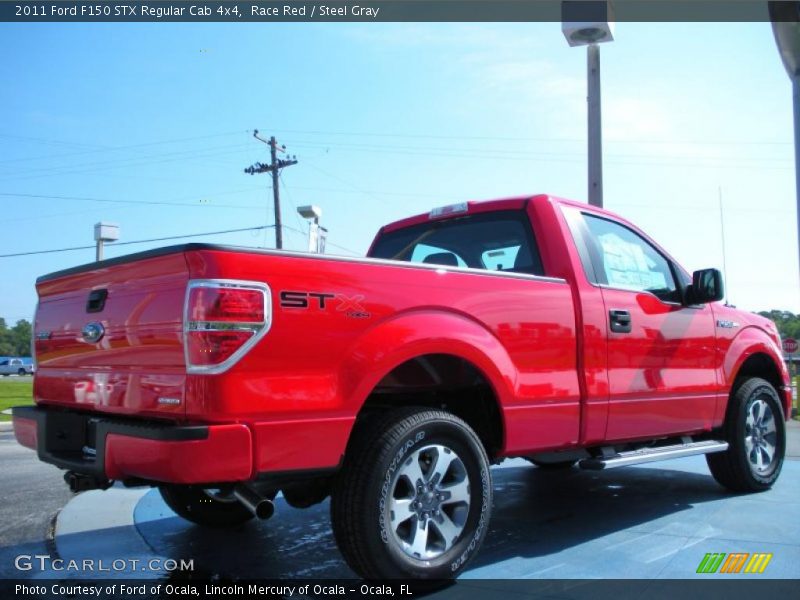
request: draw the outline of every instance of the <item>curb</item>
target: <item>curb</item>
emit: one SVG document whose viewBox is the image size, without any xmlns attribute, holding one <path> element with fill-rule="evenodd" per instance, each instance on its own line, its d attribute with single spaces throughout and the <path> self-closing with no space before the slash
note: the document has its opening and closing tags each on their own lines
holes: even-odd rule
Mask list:
<svg viewBox="0 0 800 600">
<path fill-rule="evenodd" d="M 57 515 L 53 540 L 57 554 L 66 563 L 73 560 L 80 564 L 87 560 L 94 560 L 98 567 L 94 570 L 71 572 L 69 576 L 90 577 L 106 576 L 109 569 L 116 576 L 152 578 L 155 574 L 144 569 L 144 565 L 154 558 L 161 558 L 149 547 L 136 528 L 134 514 L 137 504 L 151 490 L 147 488 L 126 488 L 119 486 L 104 491 L 96 490 L 81 493 L 72 498 Z M 125 568 L 117 568 L 115 562 L 124 561 Z M 132 560 L 140 561 L 133 564 Z"/>
<path fill-rule="evenodd" d="M 3 421 L 1 422 L 0 423 L 0 432 L 11 431 L 13 431 L 13 424 L 10 422 Z"/>
</svg>

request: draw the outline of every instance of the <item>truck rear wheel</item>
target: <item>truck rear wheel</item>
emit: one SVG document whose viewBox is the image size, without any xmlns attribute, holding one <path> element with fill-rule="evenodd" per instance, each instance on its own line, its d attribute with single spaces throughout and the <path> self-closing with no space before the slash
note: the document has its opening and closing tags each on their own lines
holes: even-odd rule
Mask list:
<svg viewBox="0 0 800 600">
<path fill-rule="evenodd" d="M 475 554 L 485 537 L 491 512 L 492 490 L 488 458 L 480 439 L 466 423 L 452 414 L 437 410 L 411 409 L 392 413 L 355 432 L 334 488 L 331 505 L 333 529 L 340 550 L 353 570 L 366 579 L 402 578 L 447 579 L 455 577 Z"/>
<path fill-rule="evenodd" d="M 196 486 L 176 485 L 166 485 L 158 487 L 161 495 L 167 505 L 179 516 L 194 523 L 204 526 L 216 528 L 222 528 L 235 526 L 252 519 L 254 515 L 237 500 L 230 489 L 208 489 Z"/>
<path fill-rule="evenodd" d="M 706 455 L 707 463 L 714 478 L 722 485 L 734 491 L 745 492 L 755 492 L 769 489 L 779 476 L 784 458 L 786 442 L 784 416 L 777 393 L 770 383 L 760 378 L 750 378 L 738 388 L 731 398 L 725 422 L 722 429 L 723 439 L 729 443 L 729 449 L 725 452 Z"/>
</svg>

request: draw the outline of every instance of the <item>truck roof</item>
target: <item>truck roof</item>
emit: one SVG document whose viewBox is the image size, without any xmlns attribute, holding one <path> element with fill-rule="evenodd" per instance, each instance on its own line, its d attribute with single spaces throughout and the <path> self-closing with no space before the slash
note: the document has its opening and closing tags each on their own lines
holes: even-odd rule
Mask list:
<svg viewBox="0 0 800 600">
<path fill-rule="evenodd" d="M 563 198 L 547 194 L 534 194 L 481 201 L 469 201 L 435 208 L 431 211 L 404 218 L 390 223 L 381 228 L 380 233 L 385 233 L 426 222 L 432 219 L 446 218 L 460 214 L 472 214 L 503 210 L 519 210 L 524 208 L 529 201 L 547 201 L 577 207 L 582 209 L 591 208 L 592 212 L 603 214 L 628 223 L 625 219 L 618 215 L 597 207 L 591 207 L 583 202 Z M 438 216 L 434 211 L 439 211 Z"/>
</svg>

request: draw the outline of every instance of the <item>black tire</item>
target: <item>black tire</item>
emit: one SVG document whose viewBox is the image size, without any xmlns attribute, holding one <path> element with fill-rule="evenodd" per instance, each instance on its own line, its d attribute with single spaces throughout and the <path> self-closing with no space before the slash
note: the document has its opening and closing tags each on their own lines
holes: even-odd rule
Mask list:
<svg viewBox="0 0 800 600">
<path fill-rule="evenodd" d="M 488 457 L 478 436 L 464 421 L 447 412 L 419 408 L 399 410 L 376 418 L 355 432 L 333 490 L 331 508 L 333 530 L 339 548 L 350 567 L 363 578 L 375 580 L 391 578 L 444 579 L 454 578 L 477 552 L 487 532 L 492 503 L 492 488 Z M 409 485 L 414 467 L 414 456 L 422 485 L 431 485 L 429 490 Z M 391 510 L 399 502 L 408 502 L 408 517 L 405 521 Z M 415 554 L 411 543 L 403 535 L 415 542 L 420 531 L 423 552 Z M 452 539 L 445 541 L 446 528 L 451 526 Z M 399 524 L 393 526 L 391 520 L 394 514 Z M 447 459 L 439 465 L 439 456 Z"/>
<path fill-rule="evenodd" d="M 770 383 L 760 378 L 750 378 L 738 387 L 730 399 L 725 421 L 721 431 L 723 440 L 729 442 L 729 448 L 726 452 L 707 454 L 706 459 L 711 472 L 716 481 L 730 490 L 740 492 L 757 492 L 769 489 L 777 479 L 782 467 L 786 446 L 785 425 L 782 407 L 776 391 Z M 774 448 L 773 455 L 767 464 L 769 445 Z M 769 422 L 774 423 L 774 432 L 764 433 L 770 429 Z M 761 420 L 753 418 L 760 411 Z M 750 425 L 754 422 L 758 424 L 755 428 Z"/>
<path fill-rule="evenodd" d="M 198 525 L 215 528 L 224 528 L 239 525 L 252 519 L 254 515 L 226 490 L 207 490 L 201 487 L 181 485 L 166 485 L 158 487 L 161 495 L 167 505 L 179 516 Z"/>
<path fill-rule="evenodd" d="M 23 376 L 27 374 L 24 368 L 20 368 L 17 373 L 19 376 Z"/>
<path fill-rule="evenodd" d="M 528 458 L 529 461 L 541 469 L 551 471 L 562 471 L 571 469 L 575 465 L 577 461 L 575 460 L 548 462 L 540 461 L 532 458 Z"/>
</svg>

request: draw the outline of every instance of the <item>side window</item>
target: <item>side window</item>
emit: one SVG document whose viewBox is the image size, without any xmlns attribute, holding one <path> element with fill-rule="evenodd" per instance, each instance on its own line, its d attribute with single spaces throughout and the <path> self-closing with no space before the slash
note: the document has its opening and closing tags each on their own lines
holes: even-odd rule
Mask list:
<svg viewBox="0 0 800 600">
<path fill-rule="evenodd" d="M 637 234 L 620 224 L 601 218 L 585 214 L 584 216 L 601 264 L 596 266 L 597 276 L 600 282 L 616 288 L 650 292 L 662 300 L 670 302 L 678 302 L 680 298 L 670 264 L 652 245 Z"/>
</svg>

